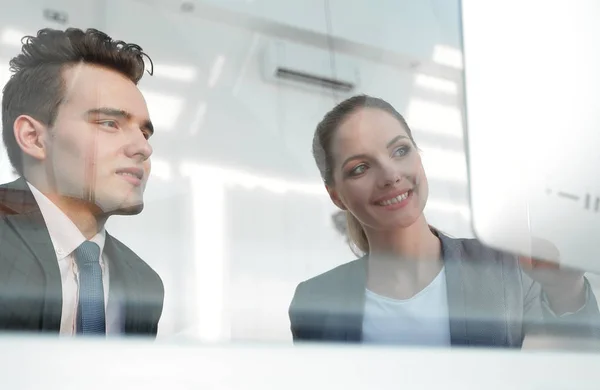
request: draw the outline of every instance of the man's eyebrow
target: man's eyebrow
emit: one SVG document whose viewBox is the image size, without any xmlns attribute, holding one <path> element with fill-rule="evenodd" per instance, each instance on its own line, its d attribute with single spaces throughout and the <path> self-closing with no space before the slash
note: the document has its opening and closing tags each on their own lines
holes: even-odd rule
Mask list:
<svg viewBox="0 0 600 390">
<path fill-rule="evenodd" d="M 90 117 L 96 115 L 104 115 L 113 117 L 117 117 L 126 119 L 130 119 L 134 116 L 125 110 L 107 107 L 103 107 L 99 108 L 96 108 L 86 111 L 86 117 Z M 142 127 L 146 130 L 148 130 L 153 136 L 154 132 L 154 127 L 151 121 L 148 120 L 143 122 Z"/>
<path fill-rule="evenodd" d="M 88 117 L 95 115 L 101 114 L 109 116 L 117 117 L 121 117 L 129 120 L 132 116 L 132 114 L 124 110 L 120 109 L 105 107 L 100 108 L 96 108 L 88 110 L 85 115 Z"/>
</svg>

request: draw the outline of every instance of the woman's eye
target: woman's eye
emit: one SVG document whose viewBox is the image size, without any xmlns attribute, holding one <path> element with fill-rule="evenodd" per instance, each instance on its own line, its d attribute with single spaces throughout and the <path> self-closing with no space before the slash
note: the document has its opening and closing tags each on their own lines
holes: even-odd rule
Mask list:
<svg viewBox="0 0 600 390">
<path fill-rule="evenodd" d="M 398 148 L 393 152 L 393 157 L 401 157 L 405 155 L 409 152 L 410 148 L 407 146 L 402 146 Z"/>
<path fill-rule="evenodd" d="M 350 175 L 353 176 L 359 175 L 365 172 L 367 168 L 368 167 L 364 164 L 361 164 L 359 165 L 350 171 Z"/>
</svg>

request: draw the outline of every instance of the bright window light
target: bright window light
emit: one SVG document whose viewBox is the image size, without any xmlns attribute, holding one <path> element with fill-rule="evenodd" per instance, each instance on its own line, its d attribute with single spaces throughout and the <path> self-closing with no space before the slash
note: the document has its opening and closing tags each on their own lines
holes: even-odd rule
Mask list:
<svg viewBox="0 0 600 390">
<path fill-rule="evenodd" d="M 439 64 L 459 69 L 463 69 L 462 52 L 455 48 L 449 46 L 441 45 L 436 45 L 434 48 L 433 57 L 433 61 Z"/>
<path fill-rule="evenodd" d="M 0 89 L 1 91 L 10 78 L 12 74 L 9 69 L 8 65 L 8 60 L 3 58 L 0 58 Z"/>
<path fill-rule="evenodd" d="M 155 177 L 160 179 L 166 181 L 170 180 L 172 175 L 171 170 L 171 166 L 168 161 L 153 157 L 151 159 L 151 177 Z"/>
<path fill-rule="evenodd" d="M 320 182 L 307 182 L 288 180 L 280 178 L 254 174 L 235 169 L 203 164 L 200 166 L 203 172 L 210 172 L 210 174 L 220 178 L 227 187 L 240 186 L 246 189 L 262 189 L 273 193 L 282 194 L 292 192 L 310 195 L 322 196 L 326 196 L 324 185 Z M 197 169 L 195 164 L 184 164 L 181 168 L 182 175 L 186 176 Z"/>
<path fill-rule="evenodd" d="M 183 108 L 184 100 L 179 97 L 156 92 L 144 89 L 142 93 L 147 103 L 151 119 L 157 131 L 172 131 L 175 126 Z"/>
<path fill-rule="evenodd" d="M 184 81 L 189 82 L 195 80 L 197 73 L 196 69 L 194 67 L 181 65 L 168 64 L 154 63 L 153 70 L 155 76 L 160 77 L 166 78 L 179 81 Z"/>
<path fill-rule="evenodd" d="M 454 95 L 456 95 L 458 90 L 456 82 L 449 80 L 423 74 L 417 74 L 415 82 L 417 86 L 432 90 L 438 92 Z"/>
<path fill-rule="evenodd" d="M 427 177 L 431 179 L 436 179 L 454 181 L 463 183 L 467 183 L 467 172 L 466 159 L 465 154 L 444 149 L 419 145 L 422 151 L 422 160 Z"/>
<path fill-rule="evenodd" d="M 200 340 L 206 342 L 216 342 L 226 340 L 229 336 L 229 323 L 225 310 L 225 283 L 228 272 L 226 258 L 225 225 L 225 190 L 223 178 L 219 176 L 220 172 L 210 168 L 192 164 L 182 167 L 182 173 L 191 179 L 193 203 L 194 249 L 195 271 L 195 312 L 196 318 L 194 322 L 196 327 L 192 332 Z"/>
<path fill-rule="evenodd" d="M 196 134 L 201 128 L 203 126 L 207 110 L 207 103 L 203 101 L 198 104 L 194 116 L 194 118 L 191 123 L 190 128 L 190 134 Z"/>
<path fill-rule="evenodd" d="M 243 62 L 238 74 L 237 79 L 234 85 L 232 93 L 234 97 L 237 97 L 242 85 L 247 70 L 254 56 L 257 47 L 259 42 L 259 34 L 257 32 L 253 33 L 253 34 L 251 43 L 247 51 Z"/>
<path fill-rule="evenodd" d="M 424 131 L 462 138 L 463 136 L 463 124 L 460 110 L 456 107 L 441 104 L 420 99 L 412 99 L 409 104 L 407 112 L 407 120 L 410 127 L 416 131 Z"/>
<path fill-rule="evenodd" d="M 0 40 L 3 44 L 11 46 L 20 47 L 21 45 L 21 40 L 26 34 L 18 30 L 11 28 L 7 28 L 2 31 Z"/>
<path fill-rule="evenodd" d="M 223 55 L 219 55 L 215 60 L 211 68 L 208 81 L 208 86 L 211 88 L 215 87 L 221 75 L 225 61 L 225 57 Z"/>
<path fill-rule="evenodd" d="M 10 182 L 17 179 L 19 177 L 16 173 L 9 160 L 4 148 L 0 151 L 0 183 L 5 183 Z"/>
<path fill-rule="evenodd" d="M 426 213 L 428 211 L 446 213 L 455 213 L 459 214 L 467 220 L 470 219 L 470 210 L 468 206 L 450 202 L 440 201 L 433 199 L 429 199 L 425 209 Z"/>
</svg>

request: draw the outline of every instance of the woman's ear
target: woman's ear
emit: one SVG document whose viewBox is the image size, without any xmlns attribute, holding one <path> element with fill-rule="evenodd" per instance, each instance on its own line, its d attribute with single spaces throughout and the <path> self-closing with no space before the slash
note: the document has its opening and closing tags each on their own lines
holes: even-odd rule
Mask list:
<svg viewBox="0 0 600 390">
<path fill-rule="evenodd" d="M 342 201 L 339 196 L 337 192 L 332 186 L 326 185 L 325 186 L 330 197 L 330 198 L 335 205 L 342 210 L 347 210 L 347 208 Z"/>
<path fill-rule="evenodd" d="M 47 135 L 47 126 L 28 115 L 22 115 L 17 117 L 14 123 L 13 128 L 16 142 L 24 154 L 25 154 L 37 160 L 44 160 L 47 156 L 47 148 L 44 139 Z"/>
</svg>

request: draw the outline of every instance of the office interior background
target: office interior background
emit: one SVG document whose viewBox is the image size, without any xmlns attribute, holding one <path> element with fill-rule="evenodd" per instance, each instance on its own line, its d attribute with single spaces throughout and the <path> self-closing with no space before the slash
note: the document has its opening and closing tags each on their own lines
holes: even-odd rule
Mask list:
<svg viewBox="0 0 600 390">
<path fill-rule="evenodd" d="M 154 75 L 145 75 L 140 84 L 156 128 L 153 140 L 152 172 L 146 192 L 144 213 L 134 217 L 112 217 L 106 230 L 125 243 L 160 274 L 166 287 L 165 304 L 159 331 L 159 338 L 187 337 L 206 342 L 239 341 L 291 342 L 287 310 L 297 283 L 355 258 L 334 221 L 337 210 L 328 197 L 311 154 L 312 136 L 317 123 L 338 101 L 361 92 L 386 99 L 407 118 L 422 154 L 431 187 L 426 213 L 429 223 L 456 237 L 473 237 L 469 221 L 467 173 L 463 141 L 463 111 L 459 5 L 457 0 L 193 0 L 30 0 L 18 2 L 4 0 L 0 20 L 0 86 L 10 77 L 8 62 L 20 49 L 20 39 L 42 28 L 93 27 L 106 32 L 114 38 L 139 44 L 153 59 Z M 0 183 L 15 177 L 3 148 L 0 154 Z"/>
</svg>

